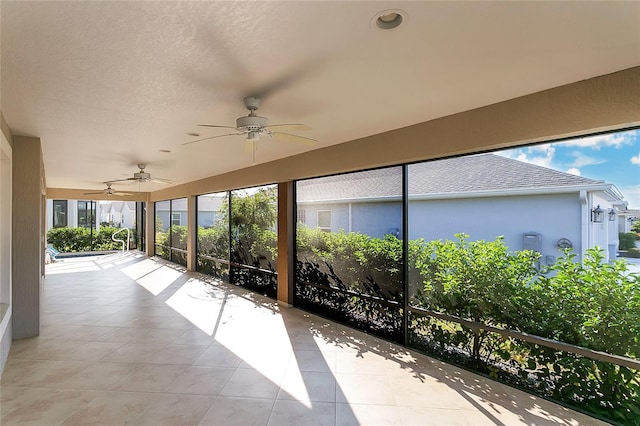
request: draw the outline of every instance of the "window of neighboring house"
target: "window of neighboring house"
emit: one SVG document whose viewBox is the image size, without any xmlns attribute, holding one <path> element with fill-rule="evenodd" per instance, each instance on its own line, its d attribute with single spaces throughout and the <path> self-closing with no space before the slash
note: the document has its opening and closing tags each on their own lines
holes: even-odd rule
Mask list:
<svg viewBox="0 0 640 426">
<path fill-rule="evenodd" d="M 326 232 L 331 232 L 331 211 L 329 210 L 319 210 L 317 213 L 317 227 Z"/>
<path fill-rule="evenodd" d="M 92 201 L 77 201 L 78 217 L 78 227 L 83 227 L 88 228 L 92 226 L 93 222 L 93 210 Z"/>
<path fill-rule="evenodd" d="M 181 224 L 181 213 L 179 212 L 172 212 L 171 218 L 171 222 L 172 226 L 180 226 Z"/>
<path fill-rule="evenodd" d="M 306 222 L 306 211 L 304 210 L 297 210 L 297 222 L 300 223 L 305 224 Z"/>
<path fill-rule="evenodd" d="M 53 228 L 60 228 L 68 226 L 67 209 L 67 200 L 53 200 Z"/>
</svg>

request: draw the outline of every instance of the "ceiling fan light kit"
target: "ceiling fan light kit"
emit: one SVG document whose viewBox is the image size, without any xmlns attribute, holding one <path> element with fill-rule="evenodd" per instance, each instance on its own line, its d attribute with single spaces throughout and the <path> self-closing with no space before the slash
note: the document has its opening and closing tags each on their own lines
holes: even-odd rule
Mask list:
<svg viewBox="0 0 640 426">
<path fill-rule="evenodd" d="M 255 96 L 250 96 L 243 99 L 246 108 L 249 112 L 248 116 L 243 116 L 236 119 L 236 126 L 212 125 L 199 125 L 202 127 L 234 129 L 236 133 L 212 136 L 183 143 L 182 145 L 188 145 L 207 140 L 230 136 L 245 136 L 245 140 L 257 142 L 262 134 L 270 137 L 274 137 L 295 142 L 301 142 L 307 144 L 312 144 L 318 141 L 314 139 L 305 137 L 289 133 L 284 133 L 279 130 L 311 130 L 303 124 L 280 124 L 270 125 L 267 118 L 256 115 L 256 111 L 261 104 L 261 99 Z M 186 133 L 189 135 L 197 135 L 197 133 Z M 255 154 L 255 143 L 254 145 L 254 156 Z"/>
<path fill-rule="evenodd" d="M 101 195 L 114 196 L 112 195 L 121 196 L 130 196 L 134 193 L 116 191 L 116 190 L 112 188 L 112 182 L 104 182 L 104 184 L 108 187 L 104 189 L 104 190 L 96 192 L 88 192 L 83 194 L 86 195 Z"/>
<path fill-rule="evenodd" d="M 145 172 L 146 164 L 140 163 L 136 165 L 140 170 L 132 175 L 134 176 L 129 178 L 123 179 L 117 179 L 108 181 L 109 183 L 122 182 L 136 182 L 141 183 L 150 182 L 166 184 L 171 184 L 172 182 L 167 179 L 156 178 L 152 178 L 151 173 Z"/>
</svg>

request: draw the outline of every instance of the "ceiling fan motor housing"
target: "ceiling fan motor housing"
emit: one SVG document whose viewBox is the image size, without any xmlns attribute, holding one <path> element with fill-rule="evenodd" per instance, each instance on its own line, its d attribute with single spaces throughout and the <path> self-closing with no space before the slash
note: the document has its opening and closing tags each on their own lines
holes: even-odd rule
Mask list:
<svg viewBox="0 0 640 426">
<path fill-rule="evenodd" d="M 134 173 L 134 178 L 139 181 L 144 182 L 145 182 L 151 179 L 151 177 L 150 173 L 142 172 L 136 172 L 138 173 Z"/>
<path fill-rule="evenodd" d="M 258 131 L 264 127 L 268 126 L 268 119 L 264 117 L 256 116 L 246 116 L 236 119 L 236 127 L 239 129 L 245 129 L 248 131 Z"/>
</svg>

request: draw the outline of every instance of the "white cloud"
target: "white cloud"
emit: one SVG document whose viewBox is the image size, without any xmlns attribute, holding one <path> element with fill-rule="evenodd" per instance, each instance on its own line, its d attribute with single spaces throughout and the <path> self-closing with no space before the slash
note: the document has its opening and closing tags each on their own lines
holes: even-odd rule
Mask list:
<svg viewBox="0 0 640 426">
<path fill-rule="evenodd" d="M 597 150 L 604 146 L 611 146 L 618 147 L 625 145 L 632 144 L 635 139 L 636 130 L 619 133 L 611 133 L 580 138 L 562 142 L 564 146 L 568 146 L 589 147 Z"/>
<path fill-rule="evenodd" d="M 575 168 L 572 168 L 568 169 L 566 173 L 573 174 L 571 175 L 581 176 L 581 173 L 579 169 L 574 167 Z"/>
<path fill-rule="evenodd" d="M 526 148 L 521 151 L 516 158 L 517 160 L 549 168 L 553 160 L 555 153 L 555 147 L 549 144 L 543 144 L 537 146 Z"/>
<path fill-rule="evenodd" d="M 634 164 L 640 165 L 640 153 L 639 155 L 631 157 L 631 163 Z"/>
<path fill-rule="evenodd" d="M 546 143 L 538 145 L 522 148 L 511 149 L 495 152 L 495 154 L 520 161 L 545 167 L 550 168 L 555 154 L 556 148 L 551 143 Z"/>
<path fill-rule="evenodd" d="M 625 200 L 629 203 L 629 209 L 640 209 L 640 184 L 636 184 L 638 185 L 634 185 L 622 187 L 617 187 L 623 195 Z"/>
<path fill-rule="evenodd" d="M 607 161 L 606 160 L 593 157 L 584 154 L 578 151 L 574 151 L 572 154 L 575 160 L 570 164 L 573 167 L 582 167 L 592 165 L 601 164 Z"/>
</svg>

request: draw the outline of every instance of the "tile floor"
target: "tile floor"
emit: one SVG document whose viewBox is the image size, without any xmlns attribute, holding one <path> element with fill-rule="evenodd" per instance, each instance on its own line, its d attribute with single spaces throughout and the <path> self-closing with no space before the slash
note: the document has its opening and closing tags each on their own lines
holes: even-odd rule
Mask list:
<svg viewBox="0 0 640 426">
<path fill-rule="evenodd" d="M 365 425 L 577 425 L 602 424 L 596 420 L 500 384 L 310 314 L 291 308 L 280 308 L 274 301 L 230 285 L 218 283 L 195 273 L 186 273 L 177 266 L 131 253 L 88 258 L 69 259 L 48 266 L 42 297 L 42 326 L 41 337 L 14 341 L 0 385 L 0 424 L 5 425 Z"/>
</svg>

